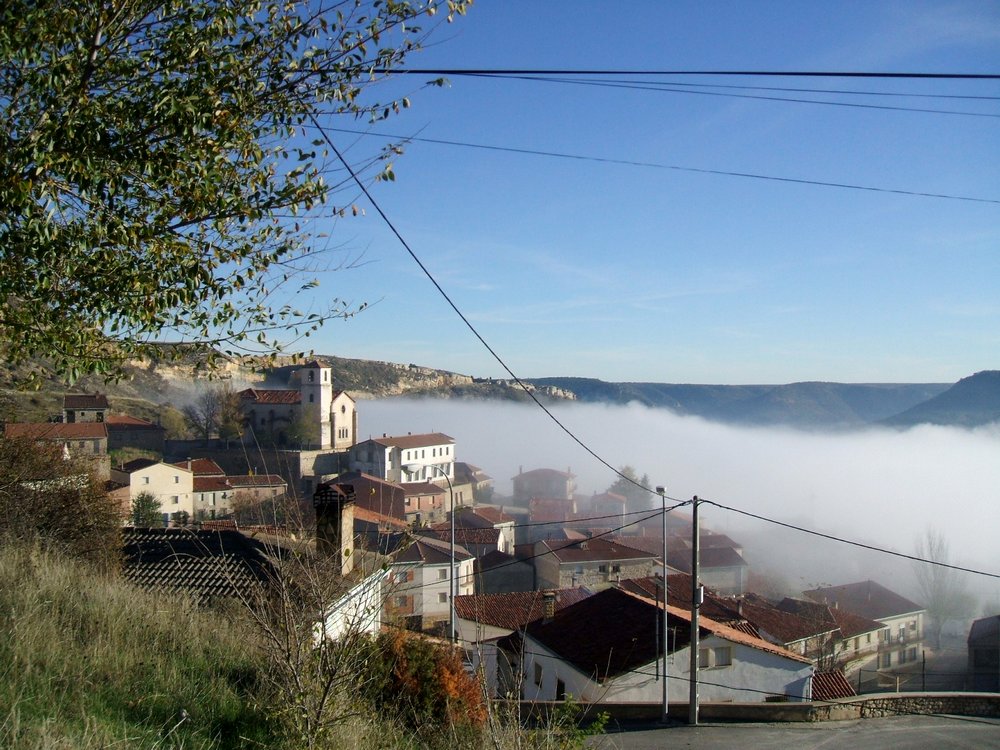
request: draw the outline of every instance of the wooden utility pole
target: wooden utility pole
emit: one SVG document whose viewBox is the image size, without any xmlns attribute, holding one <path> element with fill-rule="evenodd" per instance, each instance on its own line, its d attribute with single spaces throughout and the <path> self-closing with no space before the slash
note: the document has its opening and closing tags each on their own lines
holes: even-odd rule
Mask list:
<svg viewBox="0 0 1000 750">
<path fill-rule="evenodd" d="M 701 592 L 699 584 L 699 557 L 700 535 L 698 513 L 699 499 L 694 495 L 692 503 L 692 563 L 691 567 L 692 597 L 690 628 L 690 674 L 689 715 L 688 724 L 694 726 L 698 724 L 698 699 L 699 639 L 699 608 L 701 600 Z"/>
<path fill-rule="evenodd" d="M 663 574 L 662 578 L 663 586 L 662 635 L 662 704 L 661 723 L 669 722 L 668 709 L 669 705 L 668 692 L 668 649 L 669 645 L 667 609 L 668 597 L 667 550 L 667 523 L 665 503 L 665 489 L 661 485 L 655 488 L 661 500 L 661 527 L 663 540 L 662 544 L 663 568 Z"/>
</svg>

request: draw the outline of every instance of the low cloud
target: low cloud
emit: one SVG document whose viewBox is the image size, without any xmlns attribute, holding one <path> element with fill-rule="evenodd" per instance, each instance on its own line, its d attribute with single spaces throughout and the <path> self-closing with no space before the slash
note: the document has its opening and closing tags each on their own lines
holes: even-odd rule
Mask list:
<svg viewBox="0 0 1000 750">
<path fill-rule="evenodd" d="M 901 432 L 876 428 L 830 434 L 782 428 L 752 428 L 723 425 L 637 405 L 568 404 L 552 407 L 553 414 L 577 437 L 614 467 L 630 464 L 673 497 L 688 500 L 694 495 L 755 514 L 904 553 L 912 553 L 916 538 L 932 527 L 949 540 L 953 562 L 991 572 L 1000 572 L 1000 546 L 995 542 L 1000 516 L 1000 425 L 974 430 L 926 425 Z M 456 457 L 479 466 L 495 478 L 497 491 L 509 495 L 512 477 L 520 470 L 544 467 L 573 471 L 581 494 L 604 491 L 616 477 L 535 406 L 509 403 L 438 400 L 386 400 L 360 403 L 361 436 L 441 431 L 457 439 Z M 748 558 L 765 558 L 769 567 L 792 571 L 805 583 L 838 583 L 834 566 L 847 578 L 863 576 L 873 558 L 855 548 L 788 531 L 710 506 L 702 506 L 706 523 L 717 530 L 746 537 Z M 899 575 L 899 563 L 887 558 L 886 575 Z M 767 540 L 783 540 L 778 549 L 767 549 Z"/>
</svg>

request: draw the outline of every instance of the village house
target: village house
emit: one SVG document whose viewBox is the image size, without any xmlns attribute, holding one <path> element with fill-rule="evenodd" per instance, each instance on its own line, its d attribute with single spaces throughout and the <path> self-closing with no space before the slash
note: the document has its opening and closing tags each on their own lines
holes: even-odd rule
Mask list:
<svg viewBox="0 0 1000 750">
<path fill-rule="evenodd" d="M 108 436 L 108 450 L 113 451 L 129 448 L 151 452 L 162 456 L 164 450 L 166 430 L 162 426 L 146 420 L 128 415 L 107 414 L 104 419 Z"/>
<path fill-rule="evenodd" d="M 450 580 L 449 571 L 452 561 L 450 545 L 430 538 L 417 537 L 393 556 L 391 568 L 390 584 L 392 590 L 385 603 L 388 617 L 401 620 L 409 627 L 421 630 L 431 630 L 450 618 Z M 454 574 L 458 596 L 474 594 L 473 565 L 473 556 L 465 549 L 456 545 L 454 552 Z"/>
<path fill-rule="evenodd" d="M 134 501 L 141 493 L 148 493 L 158 502 L 164 525 L 172 520 L 180 522 L 194 519 L 196 509 L 194 499 L 194 473 L 191 469 L 146 458 L 139 458 L 111 468 L 111 480 L 127 488 L 130 502 Z"/>
<path fill-rule="evenodd" d="M 658 562 L 658 556 L 602 538 L 589 538 L 576 541 L 558 541 L 543 540 L 536 542 L 533 548 L 533 562 L 536 573 L 536 586 L 543 589 L 558 589 L 585 586 L 593 590 L 605 588 L 622 579 L 647 577 L 652 574 Z"/>
<path fill-rule="evenodd" d="M 527 625 L 522 632 L 497 640 L 497 695 L 514 694 L 527 701 L 565 700 L 569 696 L 583 703 L 658 703 L 662 698 L 660 634 L 664 607 L 655 600 L 616 588 L 610 588 Z M 812 664 L 807 658 L 706 617 L 699 619 L 700 696 L 703 702 L 762 702 L 768 698 L 795 701 L 811 700 Z M 690 611 L 668 606 L 669 627 L 668 660 L 668 691 L 670 701 L 687 701 L 690 675 Z"/>
<path fill-rule="evenodd" d="M 380 438 L 371 438 L 359 442 L 350 449 L 348 461 L 351 470 L 364 472 L 392 482 L 404 484 L 419 482 L 445 483 L 450 482 L 454 493 L 455 467 L 455 440 L 442 432 L 399 436 L 384 435 Z M 468 497 L 455 495 L 455 505 L 472 504 L 471 489 Z"/>
<path fill-rule="evenodd" d="M 475 559 L 475 594 L 519 592 L 527 592 L 535 590 L 535 572 L 532 563 L 510 554 L 496 551 Z"/>
<path fill-rule="evenodd" d="M 512 478 L 513 490 L 513 503 L 525 507 L 532 498 L 541 497 L 568 499 L 573 498 L 576 488 L 575 475 L 568 471 L 564 472 L 546 468 L 540 468 L 525 472 L 520 468 L 518 475 Z"/>
<path fill-rule="evenodd" d="M 106 395 L 98 393 L 90 394 L 85 393 L 81 394 L 66 394 L 63 401 L 62 422 L 71 423 L 105 422 L 109 406 L 108 400 Z"/>
<path fill-rule="evenodd" d="M 971 679 L 971 688 L 977 691 L 1000 692 L 1000 615 L 994 615 L 973 621 L 967 638 L 968 658 L 968 672 Z"/>
<path fill-rule="evenodd" d="M 881 623 L 883 627 L 880 635 L 878 663 L 879 669 L 887 669 L 917 661 L 920 657 L 924 631 L 924 608 L 874 581 L 868 580 L 849 584 L 819 588 L 803 592 L 807 598 Z"/>
</svg>

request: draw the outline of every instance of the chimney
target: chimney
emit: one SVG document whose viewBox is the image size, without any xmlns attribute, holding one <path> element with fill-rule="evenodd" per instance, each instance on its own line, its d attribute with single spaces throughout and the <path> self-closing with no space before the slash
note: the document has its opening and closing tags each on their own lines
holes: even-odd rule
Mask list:
<svg viewBox="0 0 1000 750">
<path fill-rule="evenodd" d="M 352 484 L 336 484 L 320 483 L 314 494 L 313 501 L 316 514 L 316 538 L 317 552 L 321 555 L 334 557 L 339 560 L 340 573 L 345 576 L 351 573 L 354 562 L 353 551 L 355 492 Z"/>
<path fill-rule="evenodd" d="M 543 594 L 543 623 L 550 623 L 554 618 L 555 613 L 556 595 L 554 591 L 545 591 Z"/>
</svg>

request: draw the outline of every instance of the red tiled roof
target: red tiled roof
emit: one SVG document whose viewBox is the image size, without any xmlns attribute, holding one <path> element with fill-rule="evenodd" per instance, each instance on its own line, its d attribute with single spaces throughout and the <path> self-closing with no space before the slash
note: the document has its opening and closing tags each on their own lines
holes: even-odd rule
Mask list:
<svg viewBox="0 0 1000 750">
<path fill-rule="evenodd" d="M 420 537 L 414 539 L 412 543 L 394 557 L 394 563 L 447 564 L 451 558 L 450 546 L 428 537 Z M 472 555 L 465 549 L 456 545 L 455 550 L 455 560 L 459 561 L 472 559 Z"/>
<path fill-rule="evenodd" d="M 165 430 L 162 426 L 153 423 L 147 420 L 129 415 L 106 415 L 105 422 L 109 430 L 122 429 L 144 429 Z"/>
<path fill-rule="evenodd" d="M 107 409 L 109 405 L 106 394 L 94 393 L 96 394 L 66 394 L 64 397 L 64 409 Z"/>
<path fill-rule="evenodd" d="M 742 619 L 734 602 L 730 599 L 719 596 L 709 589 L 705 589 L 703 602 L 700 609 L 701 613 L 713 619 L 736 627 L 734 623 Z M 668 575 L 668 604 L 689 610 L 692 602 L 691 576 L 682 572 Z M 662 595 L 659 577 L 645 577 L 643 578 L 623 580 L 617 585 L 625 590 L 655 599 Z M 757 635 L 756 629 L 752 629 L 751 635 Z"/>
<path fill-rule="evenodd" d="M 232 489 L 227 482 L 225 477 L 205 476 L 195 476 L 193 480 L 193 492 L 205 492 L 226 491 Z"/>
<path fill-rule="evenodd" d="M 279 475 L 271 474 L 256 474 L 252 475 L 230 475 L 226 477 L 227 481 L 234 487 L 279 487 L 287 485 L 284 478 Z"/>
<path fill-rule="evenodd" d="M 107 438 L 107 431 L 105 423 L 93 422 L 77 422 L 75 423 L 11 423 L 6 425 L 4 429 L 5 435 L 10 438 L 25 438 L 35 440 L 74 440 Z"/>
<path fill-rule="evenodd" d="M 592 495 L 591 503 L 605 503 L 612 502 L 624 505 L 627 501 L 626 497 L 617 493 L 609 492 L 604 492 L 604 493 Z"/>
<path fill-rule="evenodd" d="M 884 625 L 878 622 L 839 608 L 831 608 L 830 610 L 844 638 L 854 637 L 863 634 L 882 630 Z"/>
<path fill-rule="evenodd" d="M 455 601 L 456 615 L 464 619 L 511 630 L 519 629 L 528 623 L 543 616 L 544 600 L 543 591 L 521 592 L 456 596 Z M 556 611 L 575 604 L 593 594 L 584 587 L 551 591 L 555 596 L 555 607 Z"/>
<path fill-rule="evenodd" d="M 547 648 L 571 663 L 586 675 L 597 675 L 602 679 L 615 676 L 649 663 L 657 656 L 658 646 L 656 636 L 662 626 L 653 627 L 655 619 L 662 619 L 663 606 L 652 599 L 611 587 L 559 612 L 548 624 L 536 619 L 526 627 L 526 632 Z M 714 634 L 726 640 L 780 656 L 800 663 L 811 664 L 808 659 L 707 617 L 701 617 L 699 631 Z M 690 612 L 669 605 L 666 610 L 672 621 L 686 623 L 678 628 L 676 640 L 671 644 L 676 651 L 690 644 Z"/>
<path fill-rule="evenodd" d="M 833 623 L 819 622 L 788 612 L 783 611 L 761 597 L 747 593 L 741 601 L 740 612 L 744 618 L 753 624 L 765 637 L 770 636 L 785 645 L 811 637 L 832 632 L 837 629 Z"/>
<path fill-rule="evenodd" d="M 198 459 L 187 460 L 173 463 L 173 466 L 190 470 L 196 477 L 203 476 L 225 476 L 225 472 L 217 463 L 210 459 L 206 458 L 196 458 Z"/>
<path fill-rule="evenodd" d="M 812 701 L 827 701 L 856 696 L 856 692 L 841 670 L 830 670 L 832 671 L 815 672 L 812 681 Z"/>
<path fill-rule="evenodd" d="M 400 485 L 407 496 L 424 495 L 433 495 L 445 493 L 447 489 L 431 482 L 422 481 L 420 482 L 411 482 Z"/>
<path fill-rule="evenodd" d="M 803 592 L 810 599 L 847 610 L 873 620 L 879 620 L 923 610 L 921 606 L 871 580 L 837 586 L 825 587 Z"/>
<path fill-rule="evenodd" d="M 297 404 L 301 402 L 301 394 L 298 390 L 284 389 L 271 389 L 261 390 L 251 388 L 243 390 L 239 394 L 241 400 L 245 400 L 260 404 Z"/>
<path fill-rule="evenodd" d="M 561 564 L 580 562 L 612 560 L 649 559 L 654 556 L 643 551 L 601 538 L 565 542 L 545 541 L 541 542 Z"/>
<path fill-rule="evenodd" d="M 458 523 L 462 521 L 463 517 L 470 515 L 477 516 L 493 524 L 507 523 L 511 523 L 515 522 L 515 518 L 505 513 L 500 509 L 490 507 L 481 506 L 465 511 L 461 511 L 457 517 L 456 522 Z"/>
<path fill-rule="evenodd" d="M 713 568 L 746 567 L 747 564 L 744 558 L 734 549 L 730 547 L 699 549 L 699 561 L 702 568 Z"/>
<path fill-rule="evenodd" d="M 455 541 L 460 544 L 492 545 L 496 546 L 501 534 L 500 529 L 490 528 L 465 528 L 455 527 Z M 449 541 L 451 530 L 449 523 L 443 523 L 421 531 L 427 535 L 431 535 L 442 541 Z"/>
<path fill-rule="evenodd" d="M 384 436 L 380 438 L 373 438 L 372 441 L 381 445 L 403 449 L 408 449 L 433 446 L 454 444 L 454 439 L 446 434 L 437 432 L 431 433 L 413 435 L 397 436 Z"/>
<path fill-rule="evenodd" d="M 409 527 L 405 522 L 392 517 L 355 504 L 354 512 L 355 520 L 360 521 L 387 526 L 397 530 L 404 530 Z"/>
</svg>

